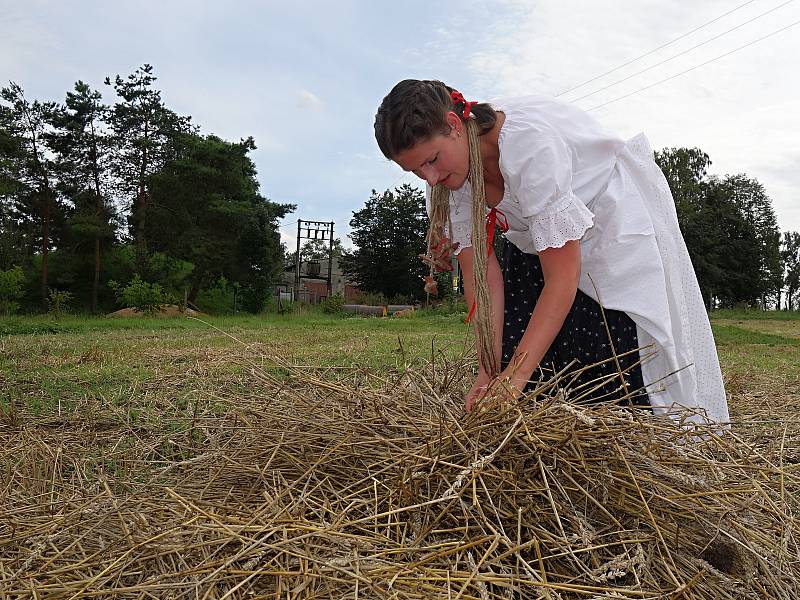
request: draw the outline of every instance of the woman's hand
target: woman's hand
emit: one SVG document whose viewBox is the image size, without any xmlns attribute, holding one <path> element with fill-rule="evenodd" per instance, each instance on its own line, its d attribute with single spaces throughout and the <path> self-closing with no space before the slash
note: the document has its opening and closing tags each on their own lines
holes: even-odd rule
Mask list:
<svg viewBox="0 0 800 600">
<path fill-rule="evenodd" d="M 511 402 L 522 397 L 533 373 L 528 371 L 526 367 L 522 366 L 522 362 L 516 355 L 511 362 L 497 377 L 491 378 L 482 371 L 478 375 L 478 379 L 472 387 L 466 397 L 464 407 L 468 413 L 478 404 L 485 402 L 490 405 L 501 403 Z"/>
<path fill-rule="evenodd" d="M 477 379 L 465 397 L 465 411 L 470 413 L 476 401 L 486 393 L 487 385 L 490 383 L 491 379 L 483 369 L 480 369 Z"/>
<path fill-rule="evenodd" d="M 492 391 L 499 397 L 505 400 L 516 400 L 522 396 L 531 376 L 531 373 L 523 372 L 523 369 L 514 367 L 512 363 L 497 376 L 492 386 Z"/>
<path fill-rule="evenodd" d="M 503 276 L 494 252 L 487 259 L 487 282 L 490 296 L 491 316 L 494 332 L 494 347 L 496 359 L 499 365 L 501 355 L 504 311 L 504 287 Z M 467 246 L 457 256 L 461 272 L 461 280 L 464 286 L 466 305 L 470 308 L 474 303 L 473 276 L 473 247 Z M 485 393 L 485 386 L 493 379 L 480 367 L 478 379 L 465 397 L 465 409 L 468 413 L 473 407 L 475 401 Z M 479 359 L 477 364 L 481 365 L 482 361 Z"/>
<path fill-rule="evenodd" d="M 522 396 L 532 374 L 521 372 L 523 371 L 510 365 L 495 378 L 490 378 L 482 369 L 472 388 L 465 397 L 465 409 L 468 413 L 474 408 L 475 404 L 491 398 L 506 402 L 518 399 Z"/>
<path fill-rule="evenodd" d="M 515 400 L 521 396 L 531 377 L 561 328 L 574 300 L 580 276 L 580 241 L 573 240 L 565 243 L 563 247 L 546 249 L 539 252 L 545 283 L 530 320 L 510 362 L 509 366 L 493 380 L 477 382 L 465 399 L 465 407 L 468 412 L 478 403 L 485 402 L 487 407 Z M 497 330 L 502 331 L 503 288 L 502 277 L 497 266 L 498 284 L 489 286 L 491 291 L 499 290 L 498 302 L 492 299 L 492 308 L 499 307 Z M 465 275 L 472 272 L 472 253 L 469 247 L 470 252 L 464 251 L 458 256 Z M 465 287 L 470 303 L 472 299 L 472 289 L 465 278 Z M 497 344 L 499 352 L 499 339 Z"/>
</svg>

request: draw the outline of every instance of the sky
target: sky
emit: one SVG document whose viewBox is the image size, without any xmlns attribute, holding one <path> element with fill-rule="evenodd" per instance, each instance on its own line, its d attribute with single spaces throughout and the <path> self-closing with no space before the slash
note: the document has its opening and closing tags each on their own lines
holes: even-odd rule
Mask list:
<svg viewBox="0 0 800 600">
<path fill-rule="evenodd" d="M 377 148 L 372 130 L 376 106 L 396 82 L 406 78 L 439 79 L 461 90 L 467 99 L 480 100 L 535 93 L 556 96 L 589 111 L 604 127 L 626 139 L 644 131 L 653 147 L 699 147 L 712 158 L 711 175 L 743 173 L 760 181 L 773 201 L 780 229 L 800 231 L 800 0 L 706 0 L 669 2 L 648 0 L 558 0 L 408 1 L 357 0 L 282 2 L 271 1 L 143 0 L 129 3 L 71 0 L 0 0 L 0 82 L 20 83 L 29 98 L 61 101 L 79 78 L 103 92 L 106 103 L 114 103 L 113 90 L 102 83 L 106 76 L 127 75 L 146 62 L 153 65 L 166 106 L 180 114 L 189 115 L 205 135 L 211 133 L 232 141 L 253 135 L 259 148 L 252 153 L 263 195 L 274 201 L 296 204 L 298 209 L 281 222 L 282 239 L 293 249 L 297 218 L 335 222 L 335 234 L 348 245 L 349 221 L 372 194 L 407 183 L 417 186 L 422 182 L 384 158 Z"/>
</svg>

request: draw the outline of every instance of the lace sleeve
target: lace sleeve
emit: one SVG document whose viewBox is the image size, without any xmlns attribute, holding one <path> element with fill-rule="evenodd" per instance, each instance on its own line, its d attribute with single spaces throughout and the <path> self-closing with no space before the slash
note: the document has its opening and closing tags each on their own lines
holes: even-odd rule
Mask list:
<svg viewBox="0 0 800 600">
<path fill-rule="evenodd" d="M 594 215 L 574 194 L 568 193 L 542 212 L 529 218 L 530 225 L 529 230 L 533 239 L 534 247 L 537 252 L 549 248 L 560 248 L 568 241 L 581 239 L 586 231 L 593 226 Z"/>
</svg>

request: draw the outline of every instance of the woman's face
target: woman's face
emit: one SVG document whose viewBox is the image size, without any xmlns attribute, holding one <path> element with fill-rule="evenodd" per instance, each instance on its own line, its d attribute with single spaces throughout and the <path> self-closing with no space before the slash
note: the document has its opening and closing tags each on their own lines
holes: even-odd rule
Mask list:
<svg viewBox="0 0 800 600">
<path fill-rule="evenodd" d="M 449 133 L 436 135 L 429 139 L 419 142 L 409 149 L 399 153 L 392 159 L 406 171 L 412 172 L 432 186 L 440 183 L 449 189 L 454 190 L 461 188 L 467 178 L 469 170 L 469 153 L 468 142 L 464 125 L 460 118 L 451 111 L 447 116 L 447 122 L 449 129 Z"/>
</svg>

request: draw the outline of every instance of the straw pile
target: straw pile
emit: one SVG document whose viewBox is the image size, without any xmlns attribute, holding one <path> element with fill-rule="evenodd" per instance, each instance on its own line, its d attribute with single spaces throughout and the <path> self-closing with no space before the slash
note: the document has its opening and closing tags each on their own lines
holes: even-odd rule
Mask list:
<svg viewBox="0 0 800 600">
<path fill-rule="evenodd" d="M 268 366 L 251 365 L 248 393 L 214 391 L 213 411 L 195 411 L 188 431 L 175 433 L 132 427 L 111 416 L 74 422 L 6 419 L 0 430 L 0 599 L 11 598 L 503 598 L 782 598 L 800 598 L 800 568 L 796 520 L 799 471 L 781 463 L 780 456 L 762 456 L 732 433 L 697 435 L 644 414 L 613 407 L 585 408 L 566 402 L 555 380 L 515 407 L 464 417 L 459 401 L 467 362 L 437 364 L 388 376 L 357 369 L 325 373 L 291 366 L 274 357 Z"/>
</svg>

